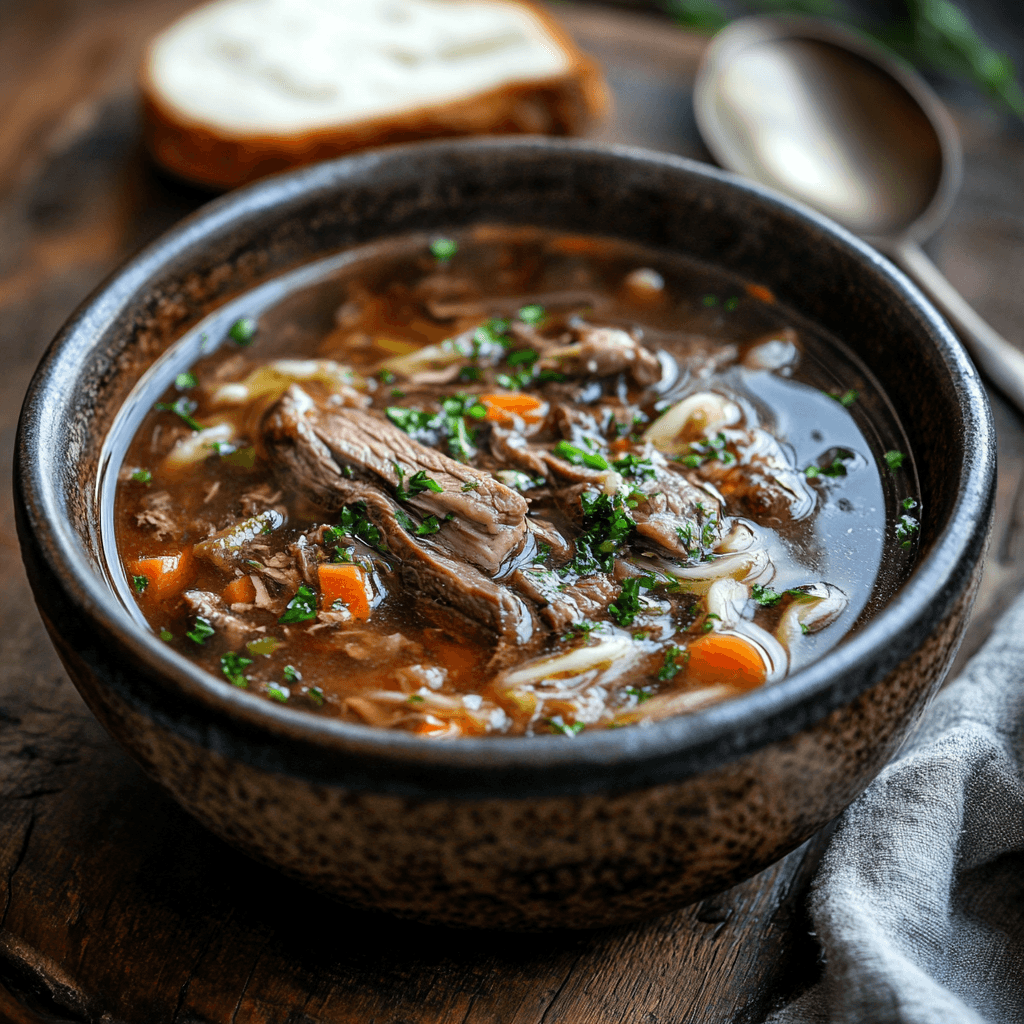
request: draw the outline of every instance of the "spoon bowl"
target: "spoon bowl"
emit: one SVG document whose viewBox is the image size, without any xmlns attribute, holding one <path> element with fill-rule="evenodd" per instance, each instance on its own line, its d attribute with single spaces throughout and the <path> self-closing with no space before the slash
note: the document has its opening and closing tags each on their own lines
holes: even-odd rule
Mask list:
<svg viewBox="0 0 1024 1024">
<path fill-rule="evenodd" d="M 698 126 L 711 153 L 721 165 L 811 205 L 882 250 L 916 281 L 951 322 L 989 379 L 1024 413 L 1024 356 L 983 321 L 941 274 L 921 248 L 947 216 L 962 179 L 962 151 L 953 121 L 932 90 L 911 68 L 862 37 L 825 20 L 788 18 L 746 18 L 738 20 L 716 37 L 706 54 L 697 77 L 694 102 Z"/>
</svg>

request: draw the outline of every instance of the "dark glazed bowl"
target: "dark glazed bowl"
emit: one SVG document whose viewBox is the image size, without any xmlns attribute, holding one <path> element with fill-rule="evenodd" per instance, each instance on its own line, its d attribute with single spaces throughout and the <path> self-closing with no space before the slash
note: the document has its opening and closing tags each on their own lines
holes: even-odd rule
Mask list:
<svg viewBox="0 0 1024 1024">
<path fill-rule="evenodd" d="M 707 166 L 645 151 L 518 138 L 419 145 L 374 152 L 271 179 L 213 202 L 144 251 L 88 299 L 56 339 L 31 384 L 20 423 L 16 475 L 19 537 L 38 606 L 68 672 L 101 722 L 144 768 L 185 807 L 226 841 L 345 901 L 431 922 L 500 928 L 592 927 L 627 920 L 700 898 L 754 874 L 819 829 L 859 794 L 912 730 L 956 652 L 975 593 L 991 518 L 995 444 L 990 412 L 977 374 L 952 334 L 914 288 L 881 257 L 836 226 L 780 197 Z M 479 222 L 523 223 L 614 236 L 682 252 L 769 286 L 782 301 L 846 342 L 884 383 L 907 431 L 919 468 L 924 514 L 920 556 L 914 573 L 883 611 L 821 660 L 780 683 L 697 714 L 639 728 L 584 733 L 572 741 L 548 737 L 437 742 L 303 714 L 225 685 L 176 654 L 130 619 L 114 592 L 99 541 L 98 487 L 103 439 L 133 384 L 184 330 L 225 301 L 273 275 L 356 244 L 413 230 L 442 231 Z"/>
</svg>

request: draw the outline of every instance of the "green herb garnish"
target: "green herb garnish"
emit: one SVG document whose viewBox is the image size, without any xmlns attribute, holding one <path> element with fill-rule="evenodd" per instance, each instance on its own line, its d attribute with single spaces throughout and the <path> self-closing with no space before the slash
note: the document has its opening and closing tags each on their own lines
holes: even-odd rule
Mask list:
<svg viewBox="0 0 1024 1024">
<path fill-rule="evenodd" d="M 620 474 L 638 479 L 653 479 L 657 474 L 650 458 L 639 458 L 632 454 L 628 454 L 612 462 L 612 467 Z"/>
<path fill-rule="evenodd" d="M 443 493 L 444 488 L 422 470 L 418 471 L 409 479 L 408 486 L 404 486 L 405 471 L 396 461 L 393 465 L 398 477 L 398 483 L 396 489 L 399 500 L 405 501 L 427 490 L 436 493 Z"/>
<path fill-rule="evenodd" d="M 132 578 L 133 587 L 136 593 L 141 594 L 149 586 L 149 579 L 143 575 L 133 575 Z"/>
<path fill-rule="evenodd" d="M 896 524 L 895 530 L 897 538 L 901 543 L 901 547 L 905 549 L 909 549 L 911 545 L 913 535 L 920 531 L 920 524 L 918 520 L 908 515 L 902 515 Z"/>
<path fill-rule="evenodd" d="M 751 587 L 751 595 L 754 601 L 764 607 L 772 607 L 776 605 L 781 601 L 783 594 L 756 583 Z"/>
<path fill-rule="evenodd" d="M 160 630 L 159 636 L 162 641 L 168 642 L 174 638 L 174 634 L 165 628 Z"/>
<path fill-rule="evenodd" d="M 671 680 L 680 670 L 682 666 L 678 664 L 678 658 L 685 652 L 680 648 L 673 645 L 666 650 L 662 667 L 659 669 L 658 676 L 659 680 L 664 681 Z"/>
<path fill-rule="evenodd" d="M 553 449 L 554 454 L 574 465 L 584 465 L 597 470 L 607 470 L 611 468 L 607 460 L 599 454 L 586 451 L 562 439 Z"/>
<path fill-rule="evenodd" d="M 737 459 L 732 453 L 727 450 L 727 439 L 724 433 L 720 432 L 713 438 L 703 441 L 691 442 L 689 454 L 675 457 L 680 462 L 688 468 L 696 469 L 708 461 L 717 459 L 725 466 L 730 466 L 736 463 Z"/>
<path fill-rule="evenodd" d="M 266 685 L 266 693 L 270 698 L 282 703 L 286 703 L 290 697 L 290 690 L 288 687 L 279 685 L 272 682 Z"/>
<path fill-rule="evenodd" d="M 648 690 L 633 686 L 629 686 L 624 689 L 624 692 L 629 695 L 634 697 L 639 704 L 651 699 L 652 694 Z"/>
<path fill-rule="evenodd" d="M 585 723 L 577 722 L 570 724 L 565 723 L 561 716 L 557 716 L 545 720 L 553 733 L 560 733 L 569 736 L 575 736 L 585 729 Z"/>
<path fill-rule="evenodd" d="M 222 672 L 232 685 L 242 688 L 247 688 L 247 680 L 244 674 L 244 669 L 253 663 L 252 659 L 233 652 L 229 652 L 223 655 L 220 660 Z"/>
<path fill-rule="evenodd" d="M 188 638 L 201 645 L 204 644 L 205 640 L 215 634 L 215 629 L 208 620 L 203 617 L 197 616 L 193 629 L 185 634 Z"/>
<path fill-rule="evenodd" d="M 152 473 L 148 469 L 140 468 L 131 474 L 131 479 L 132 481 L 148 485 L 152 482 Z"/>
<path fill-rule="evenodd" d="M 235 321 L 229 329 L 228 334 L 231 339 L 241 346 L 246 346 L 250 344 L 257 330 L 257 324 L 255 320 L 246 316 Z"/>
<path fill-rule="evenodd" d="M 285 613 L 277 620 L 282 624 L 287 624 L 301 622 L 315 619 L 317 615 L 316 594 L 307 585 L 303 584 L 298 589 L 296 593 L 286 606 Z"/>
<path fill-rule="evenodd" d="M 631 625 L 640 610 L 640 591 L 641 587 L 648 589 L 655 584 L 653 578 L 631 577 L 623 580 L 619 596 L 616 601 L 610 604 L 608 610 L 610 615 L 620 626 L 625 627 Z"/>
<path fill-rule="evenodd" d="M 170 403 L 158 403 L 154 406 L 154 410 L 171 412 L 177 415 L 191 430 L 200 431 L 204 428 L 191 416 L 199 404 L 183 395 Z"/>
<path fill-rule="evenodd" d="M 902 468 L 906 455 L 898 450 L 891 450 L 884 453 L 884 458 L 889 470 L 893 473 Z"/>
<path fill-rule="evenodd" d="M 286 682 L 293 685 L 302 679 L 301 673 L 292 665 L 288 664 L 282 669 L 282 674 Z"/>
<path fill-rule="evenodd" d="M 313 686 L 306 690 L 306 695 L 316 706 L 321 707 L 325 704 L 325 698 L 321 688 Z M 287 668 L 291 666 L 286 666 Z"/>
<path fill-rule="evenodd" d="M 431 254 L 439 261 L 445 263 L 451 260 L 458 250 L 458 245 L 456 241 L 448 238 L 437 238 L 432 241 L 429 246 Z"/>
<path fill-rule="evenodd" d="M 546 316 L 546 310 L 541 306 L 536 304 L 532 304 L 522 307 L 518 312 L 519 319 L 523 322 L 531 325 L 535 325 L 541 322 Z"/>
<path fill-rule="evenodd" d="M 473 478 L 463 484 L 460 490 L 463 492 L 467 492 L 475 490 L 479 488 L 481 484 L 480 480 Z"/>
<path fill-rule="evenodd" d="M 917 508 L 918 503 L 913 497 L 906 497 L 901 503 L 901 507 L 907 511 Z"/>
<path fill-rule="evenodd" d="M 576 556 L 567 568 L 581 576 L 599 571 L 612 572 L 615 553 L 635 532 L 636 525 L 620 495 L 609 496 L 603 493 L 585 492 L 580 496 L 583 518 L 583 531 L 576 541 Z"/>
<path fill-rule="evenodd" d="M 184 372 L 177 375 L 175 379 L 175 387 L 180 390 L 187 390 L 196 387 L 198 383 L 197 379 L 192 372 Z"/>
<path fill-rule="evenodd" d="M 382 553 L 386 553 L 387 549 L 380 531 L 367 517 L 367 507 L 365 502 L 356 502 L 341 509 L 339 527 L 343 535 L 359 540 Z"/>
</svg>

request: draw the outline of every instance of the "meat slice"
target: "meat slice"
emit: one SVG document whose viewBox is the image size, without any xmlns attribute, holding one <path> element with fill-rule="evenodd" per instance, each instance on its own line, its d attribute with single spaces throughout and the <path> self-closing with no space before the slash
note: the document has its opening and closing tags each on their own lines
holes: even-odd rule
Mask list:
<svg viewBox="0 0 1024 1024">
<path fill-rule="evenodd" d="M 808 518 L 815 510 L 817 499 L 803 472 L 795 466 L 789 451 L 773 436 L 759 427 L 748 430 L 727 430 L 722 432 L 738 455 L 733 463 L 714 459 L 704 462 L 696 471 L 697 475 L 714 486 L 732 507 L 736 507 L 746 515 L 759 521 L 774 520 L 778 522 L 797 521 Z"/>
<path fill-rule="evenodd" d="M 405 583 L 412 591 L 440 604 L 452 606 L 470 619 L 488 628 L 509 644 L 526 644 L 536 630 L 532 614 L 523 601 L 508 589 L 494 582 L 477 569 L 454 559 L 437 543 L 431 540 L 412 536 L 397 520 L 395 504 L 383 495 L 368 493 L 363 495 L 369 517 L 380 530 L 389 551 L 399 562 L 399 572 Z"/>
<path fill-rule="evenodd" d="M 644 482 L 640 487 L 646 498 L 633 511 L 637 532 L 662 547 L 684 557 L 700 557 L 716 545 L 721 538 L 722 520 L 720 502 L 706 490 L 694 484 L 681 473 L 666 468 L 658 473 L 656 478 Z"/>
<path fill-rule="evenodd" d="M 619 592 L 620 588 L 608 574 L 596 574 L 582 578 L 570 584 L 563 584 L 557 575 L 549 570 L 528 568 L 517 571 L 512 578 L 512 584 L 526 597 L 541 607 L 540 616 L 548 626 L 557 632 L 563 630 L 569 626 L 604 614 L 609 604 Z"/>
<path fill-rule="evenodd" d="M 449 521 L 440 543 L 493 576 L 508 556 L 522 545 L 526 530 L 525 517 L 529 505 L 522 496 L 487 474 L 458 462 L 416 441 L 388 421 L 361 409 L 321 409 L 299 387 L 293 385 L 266 416 L 263 439 L 270 459 L 296 488 L 330 510 L 351 503 L 369 484 L 381 486 L 425 515 Z M 421 472 L 439 491 L 429 488 L 414 493 L 413 479 Z"/>
<path fill-rule="evenodd" d="M 595 326 L 583 323 L 574 328 L 575 339 L 571 344 L 546 351 L 538 365 L 543 369 L 551 369 L 574 376 L 605 376 L 627 371 L 641 387 L 658 382 L 662 376 L 662 366 L 656 355 L 642 345 L 636 337 L 620 328 Z"/>
<path fill-rule="evenodd" d="M 255 627 L 230 611 L 220 596 L 211 592 L 193 590 L 183 593 L 183 599 L 192 614 L 204 618 L 231 647 L 237 647 L 245 636 L 252 632 Z"/>
</svg>

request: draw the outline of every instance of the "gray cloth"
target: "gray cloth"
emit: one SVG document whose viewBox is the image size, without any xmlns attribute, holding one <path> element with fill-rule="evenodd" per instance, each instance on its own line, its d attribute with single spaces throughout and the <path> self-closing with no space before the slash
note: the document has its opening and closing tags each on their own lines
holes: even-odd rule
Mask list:
<svg viewBox="0 0 1024 1024">
<path fill-rule="evenodd" d="M 821 982 L 769 1019 L 770 1024 L 1024 1024 L 1024 595 L 1005 614 L 989 641 L 960 677 L 938 696 L 913 742 L 841 817 L 812 885 L 809 909 L 825 960 Z"/>
</svg>

